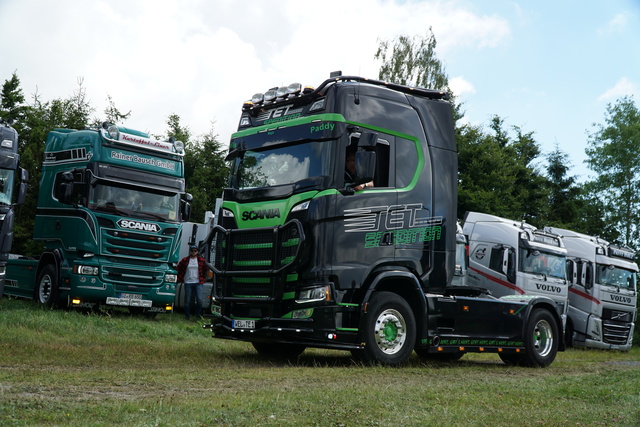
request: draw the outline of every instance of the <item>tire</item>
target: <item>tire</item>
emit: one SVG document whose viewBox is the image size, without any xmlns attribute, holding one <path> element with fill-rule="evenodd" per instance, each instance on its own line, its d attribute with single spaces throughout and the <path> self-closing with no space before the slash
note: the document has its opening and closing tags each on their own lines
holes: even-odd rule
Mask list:
<svg viewBox="0 0 640 427">
<path fill-rule="evenodd" d="M 272 358 L 281 359 L 294 359 L 304 352 L 307 346 L 294 344 L 272 343 L 256 342 L 252 342 L 253 347 L 260 355 Z"/>
<path fill-rule="evenodd" d="M 416 334 L 415 317 L 408 303 L 397 294 L 389 292 L 375 292 L 372 297 L 365 316 L 363 335 L 364 348 L 359 354 L 364 362 L 372 364 L 380 364 L 394 366 L 406 363 L 411 355 L 415 344 Z"/>
<path fill-rule="evenodd" d="M 559 345 L 559 339 L 562 339 L 555 317 L 547 309 L 534 309 L 528 320 L 524 339 L 525 343 L 525 350 L 520 364 L 531 367 L 548 367 L 555 359 Z"/>
<path fill-rule="evenodd" d="M 46 265 L 42 270 L 38 276 L 35 297 L 36 301 L 39 303 L 49 307 L 57 307 L 59 297 L 58 280 L 55 268 L 51 265 Z"/>
</svg>

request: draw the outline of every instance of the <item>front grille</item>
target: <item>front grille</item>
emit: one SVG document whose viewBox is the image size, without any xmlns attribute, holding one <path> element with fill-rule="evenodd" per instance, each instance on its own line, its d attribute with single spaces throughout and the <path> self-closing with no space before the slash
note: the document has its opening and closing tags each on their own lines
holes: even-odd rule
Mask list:
<svg viewBox="0 0 640 427">
<path fill-rule="evenodd" d="M 610 321 L 603 321 L 603 329 L 604 333 L 603 339 L 605 343 L 612 344 L 625 345 L 628 341 L 629 335 L 631 328 L 630 324 L 626 324 L 614 323 Z"/>
<path fill-rule="evenodd" d="M 622 345 L 627 344 L 631 330 L 631 322 L 633 315 L 631 312 L 608 309 L 603 309 L 603 339 L 604 343 Z"/>
<path fill-rule="evenodd" d="M 172 245 L 175 237 L 171 235 L 128 231 L 117 229 L 101 228 L 101 253 L 107 256 L 122 257 L 167 262 Z"/>
<path fill-rule="evenodd" d="M 101 271 L 101 279 L 106 282 L 113 283 L 117 286 L 143 286 L 141 287 L 157 286 L 161 285 L 164 281 L 165 270 L 143 270 L 133 266 L 129 267 L 124 266 L 120 265 L 103 265 Z"/>
<path fill-rule="evenodd" d="M 287 271 L 299 258 L 304 240 L 301 222 L 294 220 L 282 226 L 271 228 L 264 228 L 248 230 L 226 230 L 221 227 L 214 228 L 211 244 L 210 262 L 218 276 L 217 285 L 214 289 L 217 297 L 257 301 L 272 298 L 281 298 L 286 277 Z"/>
<path fill-rule="evenodd" d="M 226 230 L 220 227 L 215 227 L 211 248 L 213 257 L 210 261 L 219 274 L 244 274 L 254 275 L 274 274 L 279 272 L 293 263 L 299 255 L 304 238 L 301 224 L 298 220 L 293 220 L 282 226 L 271 228 L 264 228 L 248 230 Z"/>
</svg>

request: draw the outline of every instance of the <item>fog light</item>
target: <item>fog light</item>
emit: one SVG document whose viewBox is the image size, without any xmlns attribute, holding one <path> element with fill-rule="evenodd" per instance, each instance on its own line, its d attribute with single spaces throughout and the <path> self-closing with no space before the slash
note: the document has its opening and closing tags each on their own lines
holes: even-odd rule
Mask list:
<svg viewBox="0 0 640 427">
<path fill-rule="evenodd" d="M 74 273 L 84 275 L 98 275 L 99 273 L 99 268 L 94 266 L 82 265 L 77 265 L 75 266 L 74 267 Z"/>
<path fill-rule="evenodd" d="M 305 309 L 303 310 L 297 310 L 292 312 L 292 318 L 295 319 L 307 318 L 311 316 L 313 313 L 313 309 Z"/>
</svg>

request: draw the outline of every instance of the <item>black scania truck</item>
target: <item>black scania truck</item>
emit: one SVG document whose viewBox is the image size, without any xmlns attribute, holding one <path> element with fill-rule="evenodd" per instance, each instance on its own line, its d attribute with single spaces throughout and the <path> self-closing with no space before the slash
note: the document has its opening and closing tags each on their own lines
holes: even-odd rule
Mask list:
<svg viewBox="0 0 640 427">
<path fill-rule="evenodd" d="M 362 78 L 335 75 L 315 89 L 294 84 L 257 94 L 243 105 L 238 131 L 232 135 L 227 158 L 230 168 L 229 186 L 224 192 L 219 223 L 210 234 L 206 248 L 209 266 L 217 275 L 212 291 L 212 319 L 209 327 L 217 338 L 250 341 L 261 355 L 293 357 L 310 347 L 350 350 L 357 360 L 394 366 L 406 362 L 414 349 L 421 357 L 456 360 L 468 352 L 497 352 L 505 363 L 547 367 L 562 347 L 562 322 L 554 302 L 544 297 L 522 297 L 494 298 L 483 289 L 451 285 L 455 269 L 457 218 L 457 154 L 451 104 L 446 93 Z"/>
<path fill-rule="evenodd" d="M 27 171 L 19 166 L 18 143 L 18 133 L 11 125 L 11 121 L 6 121 L 0 118 L 0 298 L 4 295 L 7 261 L 11 250 L 13 239 L 14 207 L 24 202 L 26 194 L 28 175 Z"/>
</svg>

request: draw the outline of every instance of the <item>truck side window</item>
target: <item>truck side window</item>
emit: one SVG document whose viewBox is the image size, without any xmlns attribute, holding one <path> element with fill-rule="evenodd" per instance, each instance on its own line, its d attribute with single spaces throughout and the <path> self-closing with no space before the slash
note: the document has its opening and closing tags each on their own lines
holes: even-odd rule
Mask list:
<svg viewBox="0 0 640 427">
<path fill-rule="evenodd" d="M 574 262 L 571 260 L 567 260 L 566 263 L 566 274 L 568 279 L 570 283 L 575 283 L 574 270 Z"/>
<path fill-rule="evenodd" d="M 588 262 L 584 264 L 586 269 L 585 274 L 585 281 L 584 285 L 585 289 L 589 289 L 592 287 L 593 283 L 593 264 L 590 262 Z"/>
<path fill-rule="evenodd" d="M 86 205 L 86 185 L 84 181 L 83 173 L 77 171 L 73 173 L 73 191 L 71 201 L 72 203 L 80 205 Z M 58 201 L 62 201 L 64 188 L 63 184 L 66 180 L 62 177 L 65 170 L 56 174 L 55 180 L 53 188 L 54 196 Z"/>
<path fill-rule="evenodd" d="M 502 266 L 503 264 L 503 256 L 504 248 L 500 247 L 492 247 L 491 250 L 489 266 L 490 269 L 500 273 L 504 274 Z"/>
<path fill-rule="evenodd" d="M 416 173 L 416 171 L 418 164 L 418 154 L 416 151 L 416 144 L 412 141 L 400 138 L 396 138 L 396 162 L 395 174 L 396 180 L 395 184 L 396 188 L 403 188 L 408 186 Z"/>
<path fill-rule="evenodd" d="M 390 177 L 395 169 L 391 163 L 391 152 L 390 137 L 381 133 L 373 150 L 376 154 L 376 166 L 373 181 L 375 187 L 389 187 L 394 185 Z M 350 136 L 350 143 L 346 150 L 345 159 L 345 182 L 351 182 L 355 178 L 354 159 L 354 152 L 358 149 L 357 146 L 360 134 L 358 133 Z"/>
</svg>

